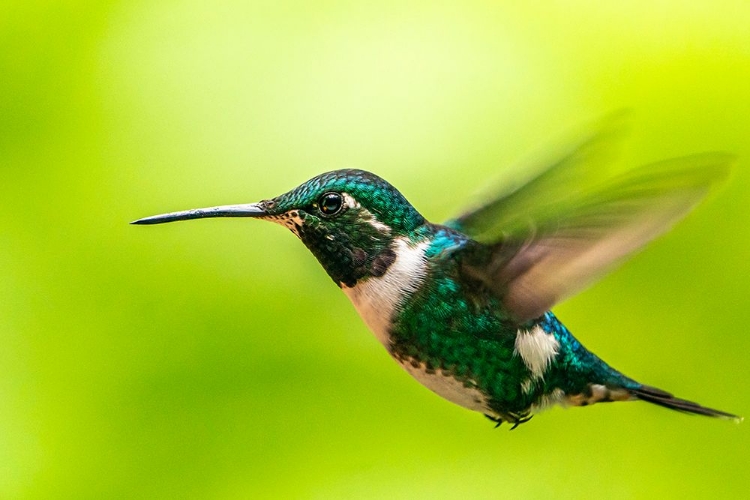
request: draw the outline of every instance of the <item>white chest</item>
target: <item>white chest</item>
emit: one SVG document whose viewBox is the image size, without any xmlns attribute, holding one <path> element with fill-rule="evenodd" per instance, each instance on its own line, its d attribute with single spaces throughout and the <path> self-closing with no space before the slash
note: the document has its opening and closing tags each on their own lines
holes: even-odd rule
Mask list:
<svg viewBox="0 0 750 500">
<path fill-rule="evenodd" d="M 400 302 L 405 293 L 414 293 L 422 284 L 426 275 L 426 263 L 424 255 L 428 242 L 412 245 L 403 239 L 396 239 L 395 244 L 396 259 L 382 277 L 368 279 L 359 283 L 355 287 L 343 289 L 364 321 L 382 344 L 388 347 L 389 331 L 394 315 L 399 312 Z M 468 387 L 453 377 L 439 372 L 428 373 L 422 364 L 413 365 L 408 362 L 398 362 L 405 370 L 424 386 L 448 400 L 472 410 L 486 412 L 485 398 L 479 390 L 473 387 Z"/>
<path fill-rule="evenodd" d="M 360 282 L 352 288 L 344 287 L 343 290 L 353 304 L 355 308 L 366 324 L 382 344 L 387 346 L 389 330 L 393 317 L 397 313 L 404 294 L 414 293 L 422 284 L 426 275 L 426 263 L 424 254 L 429 242 L 420 243 L 415 245 L 411 244 L 404 238 L 396 238 L 394 242 L 394 251 L 396 255 L 396 259 L 382 276 L 369 278 Z"/>
</svg>

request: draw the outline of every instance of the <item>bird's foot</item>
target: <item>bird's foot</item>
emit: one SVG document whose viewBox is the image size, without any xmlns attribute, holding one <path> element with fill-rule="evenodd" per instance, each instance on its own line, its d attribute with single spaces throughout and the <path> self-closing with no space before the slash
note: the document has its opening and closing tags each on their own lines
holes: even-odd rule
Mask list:
<svg viewBox="0 0 750 500">
<path fill-rule="evenodd" d="M 523 417 L 522 417 L 515 420 L 513 425 L 510 430 L 513 430 L 521 424 L 525 423 L 529 421 L 533 418 L 533 415 L 528 415 Z"/>
<path fill-rule="evenodd" d="M 486 414 L 485 413 L 485 417 L 492 421 L 496 423 L 495 428 L 498 428 L 505 420 L 513 424 L 510 430 L 513 430 L 521 424 L 528 422 L 532 419 L 533 415 L 527 414 L 515 415 L 517 414 L 506 415 L 503 417 L 497 417 Z"/>
<path fill-rule="evenodd" d="M 503 419 L 499 417 L 495 417 L 487 414 L 484 414 L 485 417 L 494 422 L 495 422 L 496 426 L 495 424 L 494 428 L 498 428 L 503 422 Z"/>
</svg>

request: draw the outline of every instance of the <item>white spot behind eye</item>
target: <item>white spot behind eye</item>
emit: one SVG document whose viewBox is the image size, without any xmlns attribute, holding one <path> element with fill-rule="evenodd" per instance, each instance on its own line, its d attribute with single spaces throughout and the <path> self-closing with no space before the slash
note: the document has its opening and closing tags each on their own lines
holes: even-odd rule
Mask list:
<svg viewBox="0 0 750 500">
<path fill-rule="evenodd" d="M 342 193 L 342 194 L 346 207 L 350 209 L 358 208 L 361 206 L 357 200 L 347 193 Z"/>
<path fill-rule="evenodd" d="M 346 207 L 350 209 L 361 209 L 360 211 L 362 216 L 366 221 L 380 232 L 386 234 L 390 234 L 391 230 L 388 226 L 377 220 L 377 218 L 368 209 L 362 209 L 361 204 L 357 200 L 347 193 L 342 193 Z"/>
</svg>

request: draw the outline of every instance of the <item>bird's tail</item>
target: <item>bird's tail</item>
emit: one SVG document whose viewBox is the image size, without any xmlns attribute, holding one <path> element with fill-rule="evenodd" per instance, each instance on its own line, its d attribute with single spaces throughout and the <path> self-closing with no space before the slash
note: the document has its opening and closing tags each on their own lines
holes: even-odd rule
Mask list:
<svg viewBox="0 0 750 500">
<path fill-rule="evenodd" d="M 662 390 L 650 386 L 642 385 L 635 389 L 630 389 L 630 393 L 638 399 L 664 407 L 675 410 L 695 414 L 730 420 L 737 422 L 741 422 L 744 418 L 725 412 L 705 407 L 693 402 L 675 397 L 671 394 Z"/>
</svg>

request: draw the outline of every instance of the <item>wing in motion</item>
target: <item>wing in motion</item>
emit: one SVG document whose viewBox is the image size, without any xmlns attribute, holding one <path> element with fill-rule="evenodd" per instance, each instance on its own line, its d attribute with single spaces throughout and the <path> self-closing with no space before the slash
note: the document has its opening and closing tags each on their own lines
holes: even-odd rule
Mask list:
<svg viewBox="0 0 750 500">
<path fill-rule="evenodd" d="M 603 139 L 612 134 L 608 131 L 594 137 L 520 187 L 507 191 L 487 204 L 463 214 L 445 224 L 467 234 L 485 245 L 464 257 L 462 271 L 483 283 L 501 299 L 516 321 L 523 322 L 538 317 L 558 302 L 579 291 L 619 264 L 624 258 L 667 230 L 693 208 L 717 182 L 727 177 L 733 157 L 720 153 L 709 153 L 668 160 L 640 167 L 605 181 L 601 180 L 602 166 L 593 161 L 601 157 Z"/>
</svg>

